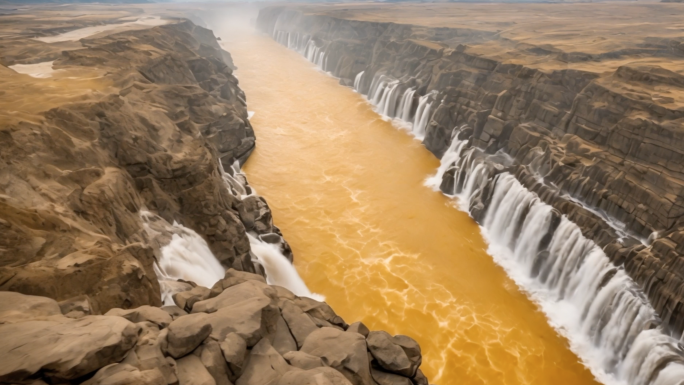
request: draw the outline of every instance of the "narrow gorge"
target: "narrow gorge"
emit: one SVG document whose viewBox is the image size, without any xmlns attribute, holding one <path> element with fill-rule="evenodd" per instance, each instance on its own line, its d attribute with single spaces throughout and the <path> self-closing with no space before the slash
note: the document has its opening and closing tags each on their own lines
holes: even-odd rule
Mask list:
<svg viewBox="0 0 684 385">
<path fill-rule="evenodd" d="M 526 44 L 524 55 L 545 57 L 548 63 L 529 66 L 491 59 L 476 49 L 494 40 L 505 50 L 520 49 L 521 45 L 482 29 L 435 27 L 374 21 L 387 16 L 386 10 L 373 14 L 379 7 L 301 7 L 270 7 L 261 11 L 257 22 L 259 29 L 364 96 L 383 119 L 410 133 L 442 161 L 436 173 L 425 184 L 454 198 L 454 205 L 470 214 L 481 226 L 491 256 L 542 309 L 553 326 L 569 340 L 570 347 L 603 383 L 656 384 L 680 384 L 684 376 L 684 357 L 679 340 L 684 329 L 680 215 L 682 194 L 680 135 L 682 112 L 676 100 L 683 75 L 657 66 L 620 66 L 609 72 L 557 67 L 574 67 L 570 63 L 633 55 L 650 56 L 680 61 L 683 52 L 673 40 L 649 38 L 621 51 L 570 55 Z M 413 15 L 396 13 L 410 21 Z"/>
<path fill-rule="evenodd" d="M 249 185 L 241 167 L 255 149 L 256 141 L 244 92 L 239 88 L 232 56 L 221 48 L 214 33 L 184 18 L 185 12 L 120 8 L 98 5 L 87 7 L 88 17 L 83 17 L 80 6 L 14 9 L 3 17 L 0 80 L 2 84 L 0 198 L 0 384 L 151 384 L 252 385 L 428 383 L 420 368 L 422 359 L 421 348 L 411 337 L 368 329 L 362 322 L 348 324 L 318 295 L 311 293 L 292 265 L 293 253 L 273 219 L 269 205 Z"/>
<path fill-rule="evenodd" d="M 684 26 L 681 3 L 546 3 L 323 3 L 267 4 L 118 0 L 124 4 L 81 4 L 36 0 L 37 4 L 0 3 L 0 384 L 176 385 L 415 385 L 442 384 L 684 385 Z"/>
</svg>

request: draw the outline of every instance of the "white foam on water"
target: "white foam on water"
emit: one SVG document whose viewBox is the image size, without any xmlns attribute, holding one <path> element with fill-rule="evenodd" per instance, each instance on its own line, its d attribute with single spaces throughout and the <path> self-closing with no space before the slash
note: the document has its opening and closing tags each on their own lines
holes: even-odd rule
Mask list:
<svg viewBox="0 0 684 385">
<path fill-rule="evenodd" d="M 324 296 L 311 292 L 287 257 L 282 254 L 278 245 L 266 243 L 249 234 L 248 234 L 251 249 L 258 260 L 259 264 L 263 266 L 266 272 L 267 280 L 267 284 L 277 285 L 286 288 L 298 296 L 307 297 L 320 301 L 325 301 Z"/>
<path fill-rule="evenodd" d="M 487 184 L 493 185 L 491 199 L 480 228 L 489 246 L 488 252 L 516 283 L 545 313 L 551 326 L 568 339 L 571 348 L 599 381 L 609 385 L 679 385 L 684 383 L 684 353 L 678 341 L 663 332 L 656 314 L 643 293 L 622 268 L 613 265 L 603 251 L 592 241 L 584 237 L 578 226 L 563 216 L 554 229 L 550 225 L 558 220 L 553 217 L 552 208 L 523 186 L 513 175 L 503 172 L 491 179 L 484 158 L 477 157 L 474 149 L 468 149 L 466 142 L 453 139 L 436 173 L 425 181 L 427 186 L 439 190 L 444 175 L 450 168 L 454 168 L 454 189 L 444 193 L 457 199 L 459 209 L 468 213 L 471 201 Z"/>
<path fill-rule="evenodd" d="M 193 282 L 201 286 L 210 288 L 219 280 L 225 276 L 225 269 L 210 250 L 205 240 L 194 231 L 176 222 L 170 224 L 160 217 L 143 209 L 140 214 L 145 232 L 149 238 L 159 243 L 168 241 L 168 243 L 160 248 L 160 254 L 154 266 L 155 272 L 159 281 L 162 294 L 162 300 L 165 305 L 174 305 L 172 295 L 185 289 L 176 281 L 180 279 Z"/>
<path fill-rule="evenodd" d="M 152 27 L 167 24 L 168 20 L 163 20 L 157 16 L 151 16 L 149 17 L 140 18 L 135 21 L 115 24 L 107 24 L 77 29 L 59 35 L 36 38 L 34 39 L 46 43 L 52 43 L 70 41 L 75 41 L 104 32 L 133 26 Z"/>
<path fill-rule="evenodd" d="M 54 61 L 50 61 L 33 64 L 18 64 L 7 67 L 21 74 L 25 74 L 31 76 L 35 78 L 48 78 L 52 77 L 54 73 L 58 72 L 60 70 L 54 70 L 53 65 Z"/>
</svg>

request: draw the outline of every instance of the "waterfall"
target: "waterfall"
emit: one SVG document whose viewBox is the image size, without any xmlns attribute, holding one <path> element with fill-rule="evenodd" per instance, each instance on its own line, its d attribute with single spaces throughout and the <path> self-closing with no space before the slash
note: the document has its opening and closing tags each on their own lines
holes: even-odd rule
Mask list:
<svg viewBox="0 0 684 385">
<path fill-rule="evenodd" d="M 419 104 L 417 108 L 413 123 L 413 131 L 414 135 L 420 138 L 424 137 L 425 133 L 425 129 L 430 118 L 430 114 L 431 102 L 429 102 L 430 94 L 422 96 L 419 100 Z"/>
<path fill-rule="evenodd" d="M 321 69 L 324 70 L 324 66 L 325 52 L 324 52 L 321 50 L 319 50 L 320 52 L 317 57 L 315 64 Z"/>
<path fill-rule="evenodd" d="M 278 245 L 271 244 L 264 242 L 249 234 L 248 234 L 251 249 L 258 261 L 265 269 L 267 278 L 267 283 L 284 287 L 290 290 L 296 295 L 309 297 L 320 301 L 324 301 L 324 297 L 318 294 L 312 293 L 308 288 L 297 272 L 295 268 L 281 252 Z"/>
<path fill-rule="evenodd" d="M 159 280 L 162 297 L 162 302 L 166 305 L 174 305 L 172 295 L 184 289 L 178 284 L 178 279 L 194 282 L 199 285 L 210 288 L 225 275 L 225 269 L 212 253 L 204 239 L 194 231 L 175 222 L 170 224 L 160 217 L 142 209 L 140 214 L 145 232 L 148 237 L 160 245 L 166 243 L 160 249 L 160 255 L 153 268 Z"/>
<path fill-rule="evenodd" d="M 161 217 L 146 210 L 141 210 L 140 215 L 146 240 L 160 249 L 154 267 L 161 288 L 162 302 L 166 305 L 174 305 L 172 295 L 186 289 L 185 285 L 177 281 L 180 279 L 193 282 L 198 285 L 210 288 L 225 275 L 225 269 L 213 254 L 205 240 L 194 231 L 176 222 L 170 224 Z M 250 242 L 251 251 L 256 258 L 256 262 L 262 265 L 266 271 L 268 283 L 285 287 L 297 295 L 310 297 L 322 301 L 325 297 L 311 293 L 293 266 L 276 245 L 263 242 L 251 234 L 247 234 Z M 255 193 L 248 184 L 246 177 L 241 171 L 237 160 L 229 167 L 230 172 L 225 171 L 222 162 L 218 159 L 219 169 L 226 188 L 233 195 L 242 199 Z"/>
<path fill-rule="evenodd" d="M 376 105 L 378 113 L 382 114 L 385 109 L 385 106 L 388 102 L 389 96 L 394 86 L 392 83 L 388 83 L 390 84 L 385 85 L 383 89 L 382 90 L 382 96 L 379 101 Z"/>
<path fill-rule="evenodd" d="M 387 100 L 386 98 L 385 103 L 383 106 L 382 114 L 388 117 L 392 118 L 395 116 L 395 112 L 397 101 L 398 96 L 399 82 L 396 82 L 390 89 L 388 93 Z"/>
<path fill-rule="evenodd" d="M 405 91 L 402 97 L 396 116 L 402 120 L 406 122 L 410 121 L 411 112 L 411 108 L 413 104 L 413 97 L 415 93 L 415 88 L 409 88 L 405 90 Z"/>
<path fill-rule="evenodd" d="M 385 90 L 386 86 L 387 83 L 383 80 L 381 80 L 377 85 L 373 94 L 372 98 L 370 98 L 370 102 L 374 105 L 378 105 L 380 102 Z M 371 95 L 369 92 L 369 96 Z"/>
<path fill-rule="evenodd" d="M 453 190 L 445 192 L 459 200 L 459 207 L 466 212 L 475 198 L 489 201 L 480 227 L 489 245 L 488 251 L 522 289 L 540 306 L 556 329 L 569 339 L 572 349 L 599 380 L 607 384 L 652 385 L 680 385 L 684 383 L 684 352 L 680 344 L 662 330 L 659 318 L 639 287 L 626 273 L 623 268 L 613 265 L 603 251 L 592 241 L 584 237 L 579 227 L 528 190 L 510 173 L 502 172 L 492 178 L 487 156 L 475 148 L 467 148 L 467 142 L 455 138 L 442 158 L 436 174 L 427 180 L 425 184 L 438 189 L 448 173 L 453 170 Z M 488 197 L 480 196 L 488 185 L 491 191 Z M 416 117 L 428 107 L 419 108 Z"/>
<path fill-rule="evenodd" d="M 355 91 L 360 92 L 361 80 L 362 82 L 364 71 L 360 71 L 356 76 L 354 82 L 354 90 L 357 90 Z"/>
</svg>

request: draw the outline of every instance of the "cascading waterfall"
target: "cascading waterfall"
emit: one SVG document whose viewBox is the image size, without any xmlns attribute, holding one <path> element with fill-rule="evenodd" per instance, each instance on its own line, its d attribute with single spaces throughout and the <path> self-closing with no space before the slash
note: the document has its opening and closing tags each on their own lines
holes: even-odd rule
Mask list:
<svg viewBox="0 0 684 385">
<path fill-rule="evenodd" d="M 265 269 L 267 278 L 267 283 L 280 286 L 287 288 L 296 295 L 309 297 L 321 301 L 325 300 L 323 296 L 318 294 L 312 293 L 298 274 L 295 268 L 281 252 L 278 246 L 264 242 L 249 234 L 248 234 L 251 249 L 258 261 Z"/>
<path fill-rule="evenodd" d="M 684 385 L 684 352 L 677 340 L 664 333 L 660 326 L 660 320 L 643 293 L 623 269 L 612 264 L 603 251 L 592 241 L 584 237 L 579 227 L 564 216 L 559 216 L 552 208 L 527 189 L 510 173 L 504 172 L 491 177 L 486 158 L 474 148 L 467 148 L 467 142 L 454 138 L 435 175 L 426 180 L 426 184 L 438 190 L 448 169 L 454 168 L 453 190 L 445 193 L 457 197 L 461 209 L 467 211 L 473 199 L 488 185 L 493 188 L 490 201 L 482 220 L 482 231 L 490 246 L 488 251 L 516 282 L 524 290 L 538 303 L 556 329 L 568 338 L 573 350 L 602 382 L 609 384 L 651 385 Z"/>
<path fill-rule="evenodd" d="M 406 122 L 410 121 L 411 117 L 411 108 L 413 104 L 413 99 L 415 92 L 415 88 L 409 88 L 405 90 L 405 91 L 402 97 L 399 108 L 397 112 L 397 117 Z"/>
<path fill-rule="evenodd" d="M 360 71 L 356 76 L 354 82 L 354 90 L 357 90 L 355 91 L 360 92 L 360 88 L 362 79 L 363 79 L 364 71 Z"/>
<path fill-rule="evenodd" d="M 225 269 L 214 255 L 205 240 L 194 231 L 176 222 L 170 224 L 161 217 L 146 210 L 141 210 L 140 214 L 145 235 L 149 241 L 156 243 L 159 247 L 160 253 L 155 264 L 154 269 L 160 284 L 162 302 L 166 305 L 174 305 L 172 295 L 185 289 L 185 285 L 180 284 L 177 280 L 191 281 L 201 286 L 211 288 L 214 284 L 225 276 Z M 247 234 L 250 242 L 250 247 L 254 257 L 253 262 L 260 264 L 265 269 L 268 283 L 285 287 L 297 295 L 310 297 L 322 301 L 325 297 L 310 292 L 306 285 L 286 256 L 281 252 L 279 245 L 266 243 L 251 234 Z M 225 171 L 222 163 L 219 159 L 219 168 L 227 190 L 233 195 L 242 199 L 255 193 L 247 183 L 246 177 L 241 171 L 237 160 L 230 168 L 230 173 Z"/>
<path fill-rule="evenodd" d="M 614 266 L 598 246 L 583 236 L 579 227 L 563 216 L 558 216 L 552 208 L 523 186 L 510 173 L 502 172 L 492 178 L 492 167 L 487 164 L 485 156 L 475 148 L 468 148 L 468 142 L 454 138 L 435 175 L 427 179 L 426 184 L 438 190 L 446 173 L 454 167 L 453 190 L 444 193 L 457 199 L 459 208 L 468 212 L 474 198 L 479 197 L 488 185 L 493 188 L 490 202 L 482 219 L 482 231 L 490 246 L 488 251 L 516 282 L 524 290 L 538 303 L 556 329 L 568 338 L 572 349 L 602 382 L 613 385 L 684 385 L 684 350 L 677 340 L 669 336 L 660 328 L 660 320 L 643 293 L 621 267 Z M 392 96 L 400 87 L 399 82 L 384 74 L 375 73 L 366 96 L 378 113 L 401 120 L 412 127 L 411 133 L 418 138 L 424 137 L 434 102 L 430 94 L 421 95 L 414 110 L 416 88 L 406 88 L 399 104 L 392 103 Z M 309 39 L 304 53 L 309 61 L 314 61 L 320 51 Z M 354 89 L 359 92 L 365 71 L 361 71 L 354 79 Z"/>
<path fill-rule="evenodd" d="M 160 255 L 153 268 L 158 278 L 162 295 L 162 302 L 166 305 L 174 305 L 172 295 L 184 289 L 178 284 L 178 279 L 195 282 L 199 285 L 211 288 L 216 282 L 224 277 L 225 270 L 210 250 L 205 240 L 196 232 L 177 223 L 170 224 L 158 216 L 142 209 L 140 213 L 146 235 L 160 244 L 166 243 L 160 250 Z"/>
<path fill-rule="evenodd" d="M 430 94 L 422 96 L 419 100 L 419 104 L 416 111 L 413 124 L 413 134 L 419 138 L 423 138 L 425 134 L 425 130 L 428 123 L 429 122 L 431 105 L 432 104 L 429 100 Z"/>
<path fill-rule="evenodd" d="M 420 97 L 418 105 L 414 113 L 413 108 L 416 88 L 406 88 L 399 101 L 399 90 L 404 88 L 399 80 L 394 80 L 383 74 L 376 73 L 366 94 L 367 100 L 376 108 L 376 112 L 389 119 L 393 119 L 392 123 L 401 128 L 407 129 L 417 138 L 423 140 L 426 128 L 431 118 L 431 110 L 433 102 L 431 98 L 432 93 Z M 289 41 L 291 33 L 281 36 L 278 31 L 274 31 L 274 36 L 277 41 L 286 41 L 285 45 L 298 51 L 308 60 L 324 71 L 328 71 L 328 55 L 314 43 L 312 38 L 308 35 L 302 51 L 296 44 L 291 47 Z M 360 88 L 365 71 L 361 71 L 354 78 L 353 89 L 362 94 Z"/>
</svg>

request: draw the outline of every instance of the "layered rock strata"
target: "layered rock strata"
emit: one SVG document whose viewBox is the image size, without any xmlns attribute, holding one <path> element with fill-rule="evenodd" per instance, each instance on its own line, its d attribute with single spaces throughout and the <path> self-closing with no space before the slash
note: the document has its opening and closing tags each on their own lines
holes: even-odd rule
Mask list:
<svg viewBox="0 0 684 385">
<path fill-rule="evenodd" d="M 86 293 L 95 312 L 102 313 L 113 307 L 129 308 L 144 305 L 159 305 L 159 288 L 153 267 L 163 245 L 155 244 L 146 233 L 140 215 L 145 209 L 154 212 L 168 224 L 177 222 L 200 233 L 222 265 L 254 273 L 247 233 L 278 234 L 265 201 L 256 195 L 242 196 L 226 186 L 223 169 L 233 173 L 232 163 L 244 161 L 254 147 L 254 133 L 247 117 L 245 97 L 224 58 L 228 56 L 218 45 L 212 32 L 185 21 L 155 28 L 115 34 L 100 38 L 81 40 L 83 48 L 63 51 L 52 67 L 74 71 L 94 69 L 107 74 L 98 81 L 107 84 L 105 91 L 92 93 L 81 102 L 66 103 L 39 114 L 33 119 L 16 119 L 1 127 L 1 176 L 0 225 L 3 236 L 0 240 L 0 289 L 63 300 Z"/>
<path fill-rule="evenodd" d="M 286 46 L 300 51 L 321 68 L 368 97 L 385 116 L 413 123 L 413 131 L 436 156 L 442 157 L 456 137 L 476 149 L 474 157 L 488 158 L 485 176 L 492 181 L 497 173 L 510 172 L 528 189 L 579 226 L 583 234 L 602 248 L 615 265 L 623 267 L 645 293 L 671 333 L 679 337 L 684 329 L 684 267 L 681 263 L 684 250 L 682 213 L 684 189 L 681 124 L 684 112 L 676 99 L 665 95 L 677 95 L 684 82 L 682 75 L 657 66 L 622 66 L 609 73 L 570 69 L 551 70 L 531 67 L 490 58 L 470 48 L 493 40 L 508 48 L 515 44 L 494 31 L 463 28 L 433 28 L 417 25 L 355 20 L 353 16 L 338 19 L 325 10 L 270 7 L 261 11 L 257 23 L 259 28 Z M 683 56 L 679 46 L 670 40 L 654 38 L 631 49 L 591 56 L 592 61 L 634 54 L 677 59 Z M 588 55 L 570 54 L 554 49 L 519 44 L 515 49 L 524 49 L 526 55 L 551 56 L 571 63 L 587 60 Z M 491 197 L 479 191 L 481 203 L 470 206 L 473 217 L 481 220 Z M 443 189 L 450 194 L 455 182 L 446 180 Z M 452 178 L 458 165 L 444 175 Z"/>
<path fill-rule="evenodd" d="M 61 98 L 50 93 L 51 83 L 23 78 L 2 66 L 7 93 L 25 85 L 24 99 L 36 88 L 48 94 L 47 110 L 24 108 L 0 112 L 0 227 L 0 383 L 25 384 L 289 384 L 374 385 L 407 384 L 428 385 L 419 367 L 423 358 L 418 344 L 410 337 L 370 331 L 360 322 L 349 325 L 325 303 L 296 295 L 285 288 L 267 284 L 265 273 L 249 243 L 276 244 L 282 258 L 292 259 L 292 252 L 274 223 L 266 201 L 254 193 L 238 168 L 255 147 L 255 137 L 248 118 L 245 95 L 238 86 L 229 54 L 220 48 L 212 32 L 182 19 L 157 27 L 100 35 L 56 48 L 35 43 L 35 30 L 13 40 L 0 55 L 4 65 L 22 64 L 19 58 L 32 57 L 38 61 L 53 60 L 52 69 L 81 82 L 83 74 L 97 74 L 96 87 Z M 167 246 L 187 235 L 209 248 L 210 259 L 216 257 L 221 278 L 210 288 L 160 275 L 163 271 L 195 266 L 164 266 Z M 173 305 L 161 306 L 160 284 L 171 287 Z M 59 28 L 51 27 L 38 33 L 48 36 L 64 32 L 76 25 Z"/>
</svg>

